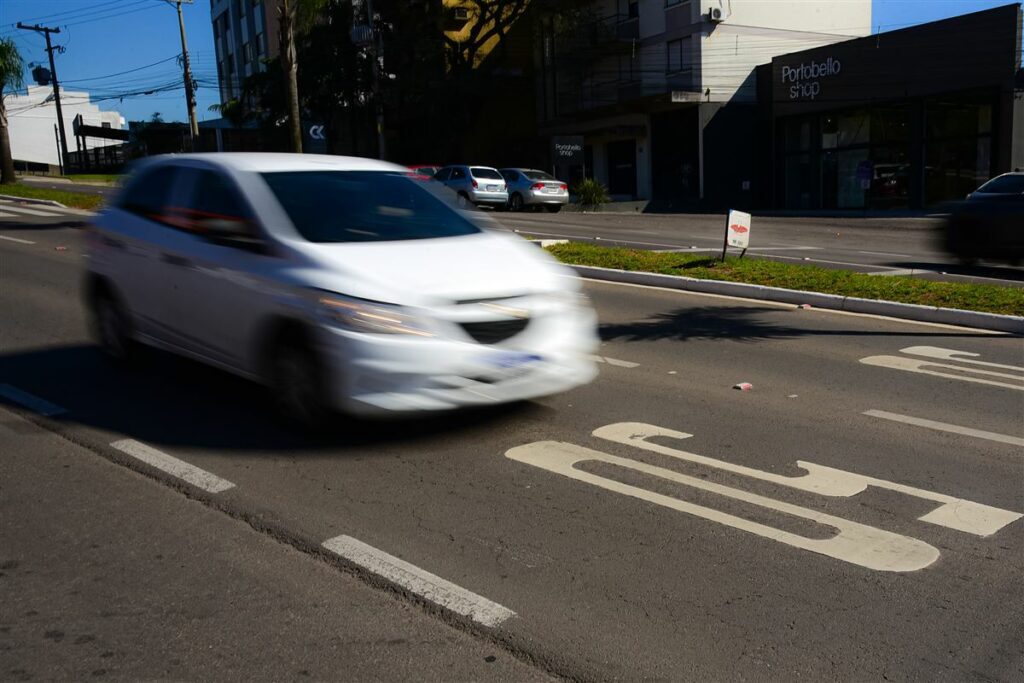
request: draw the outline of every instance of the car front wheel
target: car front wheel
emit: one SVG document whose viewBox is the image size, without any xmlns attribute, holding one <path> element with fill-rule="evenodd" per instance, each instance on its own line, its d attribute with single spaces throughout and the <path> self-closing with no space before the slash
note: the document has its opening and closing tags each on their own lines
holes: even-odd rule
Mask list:
<svg viewBox="0 0 1024 683">
<path fill-rule="evenodd" d="M 274 393 L 273 398 L 279 413 L 291 424 L 305 428 L 318 428 L 325 424 L 329 413 L 321 373 L 312 351 L 296 339 L 289 339 L 278 346 L 273 356 L 271 385 Z"/>
<path fill-rule="evenodd" d="M 117 298 L 110 291 L 102 290 L 97 292 L 93 299 L 92 313 L 94 334 L 100 346 L 106 355 L 114 361 L 121 362 L 128 360 L 131 355 L 133 343 L 130 320 L 127 313 Z"/>
<path fill-rule="evenodd" d="M 516 193 L 511 196 L 510 200 L 509 205 L 510 210 L 514 212 L 519 212 L 523 210 L 524 204 L 523 199 L 521 195 Z"/>
</svg>

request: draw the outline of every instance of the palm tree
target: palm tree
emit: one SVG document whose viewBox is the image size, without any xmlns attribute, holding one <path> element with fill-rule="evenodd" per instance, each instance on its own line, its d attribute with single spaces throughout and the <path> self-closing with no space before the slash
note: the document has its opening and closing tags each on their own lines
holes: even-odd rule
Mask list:
<svg viewBox="0 0 1024 683">
<path fill-rule="evenodd" d="M 3 99 L 5 89 L 16 90 L 22 87 L 24 82 L 23 77 L 24 63 L 12 38 L 0 39 L 0 183 L 7 184 L 16 182 L 9 135 L 7 115 Z"/>
</svg>

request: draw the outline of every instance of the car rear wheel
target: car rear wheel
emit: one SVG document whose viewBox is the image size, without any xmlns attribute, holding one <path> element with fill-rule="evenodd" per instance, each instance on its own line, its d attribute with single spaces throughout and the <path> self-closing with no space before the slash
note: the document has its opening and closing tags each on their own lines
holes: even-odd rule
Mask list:
<svg viewBox="0 0 1024 683">
<path fill-rule="evenodd" d="M 320 369 L 314 353 L 298 338 L 285 338 L 277 347 L 273 355 L 271 384 L 274 394 L 273 398 L 279 414 L 292 425 L 304 428 L 318 428 L 324 426 L 330 413 L 328 406 Z"/>
<path fill-rule="evenodd" d="M 468 209 L 473 205 L 469 198 L 465 193 L 459 192 L 457 200 L 457 204 L 460 209 Z"/>
<path fill-rule="evenodd" d="M 547 205 L 545 210 L 549 213 L 559 213 L 562 207 L 563 206 L 555 204 L 556 205 Z"/>
<path fill-rule="evenodd" d="M 524 209 L 524 204 L 522 196 L 518 193 L 514 193 L 510 198 L 509 207 L 511 211 L 516 212 L 520 212 Z"/>
<path fill-rule="evenodd" d="M 110 359 L 116 362 L 125 362 L 131 357 L 134 343 L 132 335 L 130 318 L 117 297 L 105 288 L 97 291 L 92 300 L 92 323 L 95 337 L 101 348 Z"/>
</svg>

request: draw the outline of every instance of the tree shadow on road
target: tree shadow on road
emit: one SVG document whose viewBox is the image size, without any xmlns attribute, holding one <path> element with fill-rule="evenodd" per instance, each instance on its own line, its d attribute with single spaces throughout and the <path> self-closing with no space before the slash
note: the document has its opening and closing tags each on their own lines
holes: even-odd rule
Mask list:
<svg viewBox="0 0 1024 683">
<path fill-rule="evenodd" d="M 278 457 L 302 455 L 333 455 L 374 456 L 389 453 L 389 446 L 426 443 L 433 450 L 448 452 L 450 439 L 479 438 L 525 418 L 542 419 L 548 409 L 536 404 L 522 403 L 396 420 L 347 420 L 339 416 L 335 424 L 314 434 L 286 426 L 272 410 L 269 391 L 252 382 L 175 355 L 148 349 L 128 368 L 113 366 L 95 346 L 79 345 L 28 350 L 0 355 L 0 384 L 8 384 L 68 410 L 61 420 L 136 439 L 157 447 L 196 447 Z"/>
<path fill-rule="evenodd" d="M 722 307 L 684 308 L 652 316 L 635 322 L 602 324 L 599 329 L 602 341 L 646 341 L 669 340 L 681 341 L 696 340 L 726 340 L 748 342 L 816 336 L 860 336 L 990 338 L 992 334 L 983 332 L 957 332 L 953 330 L 932 331 L 912 330 L 895 332 L 884 329 L 871 329 L 866 326 L 862 329 L 831 329 L 810 327 L 805 319 L 800 325 L 783 325 L 765 320 L 765 313 L 777 314 L 786 312 L 751 306 L 747 307 Z M 799 316 L 803 312 L 794 308 L 789 314 Z"/>
</svg>

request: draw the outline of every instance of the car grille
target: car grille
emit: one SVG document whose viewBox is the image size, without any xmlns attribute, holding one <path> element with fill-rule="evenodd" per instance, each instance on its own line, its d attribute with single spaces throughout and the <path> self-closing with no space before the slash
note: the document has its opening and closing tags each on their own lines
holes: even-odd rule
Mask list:
<svg viewBox="0 0 1024 683">
<path fill-rule="evenodd" d="M 528 318 L 495 321 L 462 323 L 461 327 L 477 342 L 483 344 L 496 344 L 511 338 L 520 333 L 528 326 L 529 322 Z"/>
</svg>

